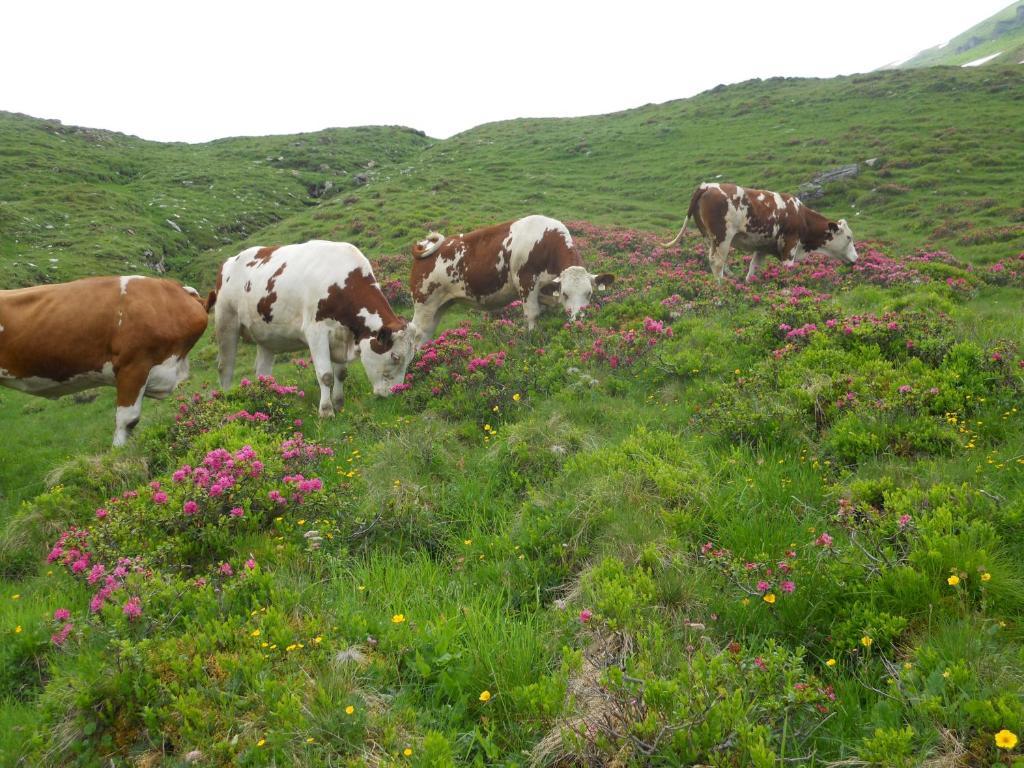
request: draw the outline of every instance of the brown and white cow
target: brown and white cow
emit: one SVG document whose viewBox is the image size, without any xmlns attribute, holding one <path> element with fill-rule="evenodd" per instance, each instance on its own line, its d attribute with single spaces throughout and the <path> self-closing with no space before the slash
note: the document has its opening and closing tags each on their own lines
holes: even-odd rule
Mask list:
<svg viewBox="0 0 1024 768">
<path fill-rule="evenodd" d="M 257 343 L 256 375 L 270 375 L 275 354 L 309 347 L 321 392 L 319 414 L 325 418 L 343 405 L 343 383 L 349 362 L 359 356 L 376 395 L 388 396 L 393 386 L 401 383 L 416 347 L 416 329 L 394 313 L 375 278 L 369 260 L 352 244 L 316 240 L 301 244 L 249 248 L 223 263 L 209 304 L 216 307 L 215 318 L 221 385 L 228 389 L 233 376 L 239 334 Z"/>
<path fill-rule="evenodd" d="M 851 230 L 845 220 L 833 221 L 807 207 L 796 196 L 757 189 L 748 189 L 729 183 L 703 183 L 695 190 L 683 225 L 676 237 L 663 247 L 674 247 L 686 231 L 687 222 L 692 219 L 706 239 L 707 257 L 712 271 L 718 279 L 722 279 L 730 247 L 753 252 L 746 280 L 751 281 L 767 253 L 775 255 L 791 266 L 813 251 L 821 251 L 853 264 L 857 259 Z"/>
<path fill-rule="evenodd" d="M 604 289 L 614 281 L 613 274 L 594 275 L 586 270 L 567 228 L 560 221 L 540 215 L 530 216 L 451 237 L 434 232 L 413 246 L 414 261 L 410 281 L 414 304 L 413 322 L 421 332 L 420 342 L 433 338 L 443 308 L 452 301 L 468 302 L 485 309 L 498 309 L 517 299 L 522 299 L 528 328 L 534 330 L 541 308 L 542 292 L 560 303 L 572 318 L 587 306 L 594 288 Z"/>
<path fill-rule="evenodd" d="M 51 398 L 107 384 L 117 388 L 114 446 L 123 445 L 140 418 L 143 397 L 165 398 L 189 373 L 187 354 L 208 326 L 207 313 L 195 290 L 170 280 L 136 276 L 88 278 L 67 283 L 0 291 L 0 385 Z"/>
</svg>

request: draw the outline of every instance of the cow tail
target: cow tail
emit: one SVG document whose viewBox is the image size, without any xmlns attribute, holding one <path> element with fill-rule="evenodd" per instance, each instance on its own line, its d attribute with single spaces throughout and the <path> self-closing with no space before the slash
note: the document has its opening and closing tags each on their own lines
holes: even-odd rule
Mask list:
<svg viewBox="0 0 1024 768">
<path fill-rule="evenodd" d="M 431 255 L 439 249 L 443 243 L 445 239 L 443 234 L 436 232 L 430 232 L 425 239 L 417 243 L 413 246 L 412 253 L 415 259 L 424 259 Z"/>
<path fill-rule="evenodd" d="M 692 219 L 696 222 L 699 200 L 704 191 L 704 186 L 700 185 L 694 192 L 685 218 L 682 226 L 674 239 L 667 243 L 662 244 L 662 248 L 667 248 L 674 247 L 680 240 L 686 231 L 687 223 Z"/>
<path fill-rule="evenodd" d="M 217 297 L 217 290 L 211 290 L 208 295 L 206 300 L 204 303 L 204 307 L 208 313 L 213 309 L 216 303 Z"/>
</svg>

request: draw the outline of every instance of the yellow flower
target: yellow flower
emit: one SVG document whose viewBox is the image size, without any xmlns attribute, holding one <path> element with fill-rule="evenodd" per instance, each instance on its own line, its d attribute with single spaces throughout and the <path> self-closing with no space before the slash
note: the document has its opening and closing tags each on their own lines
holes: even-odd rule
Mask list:
<svg viewBox="0 0 1024 768">
<path fill-rule="evenodd" d="M 741 603 L 744 606 L 748 606 L 750 603 L 750 599 L 746 597 L 742 598 Z"/>
<path fill-rule="evenodd" d="M 950 576 L 947 580 L 947 584 L 951 586 L 955 586 L 959 584 L 960 579 L 956 574 Z"/>
<path fill-rule="evenodd" d="M 258 628 L 253 630 L 250 634 L 253 637 L 259 637 L 261 634 L 261 630 Z"/>
<path fill-rule="evenodd" d="M 360 591 L 364 591 L 365 589 L 365 585 L 360 585 L 356 588 Z"/>
<path fill-rule="evenodd" d="M 980 577 L 981 581 L 986 582 L 990 581 L 991 579 L 991 573 L 987 572 L 983 572 Z"/>
<path fill-rule="evenodd" d="M 313 642 L 316 644 L 320 644 L 322 641 L 322 636 L 318 636 L 314 637 Z"/>
<path fill-rule="evenodd" d="M 826 662 L 826 666 L 832 667 L 836 666 L 837 662 L 835 658 L 829 658 Z"/>
<path fill-rule="evenodd" d="M 903 669 L 907 671 L 911 670 L 913 665 L 909 662 L 905 662 L 903 665 Z"/>
<path fill-rule="evenodd" d="M 347 715 L 353 715 L 355 711 L 355 707 L 352 705 L 348 705 L 344 710 Z"/>
<path fill-rule="evenodd" d="M 17 625 L 15 628 L 14 632 L 19 635 L 22 631 L 22 629 L 21 625 Z"/>
<path fill-rule="evenodd" d="M 402 753 L 405 757 L 409 757 L 412 756 L 413 752 L 412 748 L 406 747 L 403 751 L 403 753 Z"/>
<path fill-rule="evenodd" d="M 1004 729 L 995 734 L 995 743 L 998 748 L 1009 750 L 1014 749 L 1018 743 L 1018 739 L 1017 735 L 1006 729 Z"/>
<path fill-rule="evenodd" d="M 21 597 L 21 595 L 19 594 L 15 594 L 10 598 L 13 600 L 19 600 Z"/>
<path fill-rule="evenodd" d="M 518 393 L 514 393 L 512 397 L 513 401 L 517 401 L 516 402 L 520 401 L 521 397 L 522 396 Z"/>
<path fill-rule="evenodd" d="M 313 743 L 315 740 L 315 738 L 313 737 L 309 737 L 306 739 L 306 743 Z"/>
<path fill-rule="evenodd" d="M 479 698 L 480 701 L 485 702 L 489 701 L 491 697 L 491 693 L 487 690 L 485 690 L 480 693 Z"/>
<path fill-rule="evenodd" d="M 264 738 L 260 738 L 257 743 L 257 747 L 261 747 L 266 744 L 266 740 Z"/>
<path fill-rule="evenodd" d="M 861 645 L 868 649 L 873 643 L 873 639 L 869 636 L 865 635 L 860 640 Z"/>
<path fill-rule="evenodd" d="M 770 605 L 776 603 L 776 596 L 772 593 L 767 593 L 763 596 L 762 600 Z"/>
<path fill-rule="evenodd" d="M 470 546 L 472 543 L 472 539 L 465 539 L 464 541 L 464 545 L 466 546 Z"/>
<path fill-rule="evenodd" d="M 392 623 L 399 624 L 405 621 L 404 614 L 399 613 L 392 616 Z"/>
<path fill-rule="evenodd" d="M 491 425 L 489 424 L 485 424 L 483 428 L 486 431 L 490 431 L 491 429 Z"/>
<path fill-rule="evenodd" d="M 944 678 L 948 679 L 951 675 L 951 671 L 947 668 L 942 674 L 943 678 Z"/>
</svg>

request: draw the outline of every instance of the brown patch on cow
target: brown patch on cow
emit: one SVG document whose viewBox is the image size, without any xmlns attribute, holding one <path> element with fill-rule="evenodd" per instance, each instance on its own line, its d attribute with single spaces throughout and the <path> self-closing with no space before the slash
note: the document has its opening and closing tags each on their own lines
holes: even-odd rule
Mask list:
<svg viewBox="0 0 1024 768">
<path fill-rule="evenodd" d="M 266 293 L 257 303 L 256 308 L 258 313 L 266 323 L 272 322 L 272 314 L 273 306 L 277 299 L 277 295 L 274 289 L 275 283 L 277 279 L 283 272 L 288 264 L 282 263 L 267 281 L 266 289 Z"/>
<path fill-rule="evenodd" d="M 37 377 L 63 383 L 78 375 L 100 371 L 108 362 L 113 366 L 120 402 L 122 391 L 133 389 L 130 405 L 134 402 L 152 367 L 173 355 L 183 358 L 206 329 L 209 318 L 201 302 L 175 281 L 155 278 L 134 278 L 126 295 L 121 293 L 120 277 L 91 278 L 65 283 L 0 292 L 0 325 L 4 326 L 0 348 L 0 368 L 16 379 Z"/>
<path fill-rule="evenodd" d="M 582 262 L 576 249 L 568 247 L 562 233 L 555 229 L 548 229 L 534 245 L 525 264 L 521 267 L 517 275 L 522 296 L 528 295 L 532 289 L 538 276 L 545 272 L 557 276 L 570 266 L 582 266 Z"/>
<path fill-rule="evenodd" d="M 430 295 L 424 284 L 440 260 L 450 281 L 463 285 L 468 296 L 472 298 L 482 298 L 495 294 L 506 285 L 508 279 L 510 252 L 502 245 L 508 237 L 512 222 L 506 222 L 455 237 L 450 237 L 433 253 L 414 262 L 410 280 L 411 293 L 417 302 L 424 302 Z M 461 259 L 457 256 L 461 250 L 463 254 Z M 499 259 L 503 265 L 498 268 Z"/>
<path fill-rule="evenodd" d="M 248 293 L 249 292 L 251 292 L 252 286 L 251 280 L 247 280 L 244 287 L 244 291 Z"/>
<path fill-rule="evenodd" d="M 349 273 L 342 287 L 335 283 L 328 287 L 327 295 L 318 302 L 315 320 L 333 319 L 350 330 L 357 340 L 374 337 L 372 348 L 380 354 L 392 347 L 393 334 L 405 328 L 407 322 L 395 314 L 371 271 L 368 275 L 357 267 Z M 382 326 L 376 333 L 366 325 L 365 318 L 358 314 L 362 309 L 381 318 Z"/>
<path fill-rule="evenodd" d="M 279 244 L 274 246 L 266 247 L 260 247 L 254 256 L 246 265 L 248 267 L 253 267 L 258 265 L 265 264 L 269 261 L 275 251 L 281 247 Z"/>
</svg>

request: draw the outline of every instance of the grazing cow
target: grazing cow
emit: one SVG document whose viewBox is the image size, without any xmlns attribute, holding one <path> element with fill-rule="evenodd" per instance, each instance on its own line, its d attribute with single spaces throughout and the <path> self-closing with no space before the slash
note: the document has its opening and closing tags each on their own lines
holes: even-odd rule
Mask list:
<svg viewBox="0 0 1024 768">
<path fill-rule="evenodd" d="M 67 283 L 0 291 L 0 385 L 51 398 L 103 385 L 115 386 L 117 403 L 113 446 L 123 445 L 140 417 L 143 396 L 164 399 L 189 373 L 187 354 L 208 326 L 207 312 L 196 291 L 170 280 L 136 276 L 88 278 Z"/>
<path fill-rule="evenodd" d="M 748 283 L 754 277 L 767 252 L 775 255 L 791 266 L 813 251 L 821 251 L 839 258 L 852 265 L 857 259 L 851 230 L 845 220 L 832 221 L 802 204 L 798 198 L 788 194 L 756 189 L 745 189 L 734 184 L 703 183 L 695 190 L 683 225 L 676 237 L 663 247 L 673 247 L 686 231 L 687 222 L 692 218 L 706 239 L 707 256 L 712 272 L 720 281 L 726 268 L 726 260 L 731 246 L 753 253 L 746 279 Z"/>
<path fill-rule="evenodd" d="M 565 225 L 552 218 L 534 215 L 452 237 L 433 232 L 413 247 L 414 261 L 411 276 L 411 290 L 415 304 L 413 322 L 421 333 L 421 342 L 433 338 L 443 308 L 452 301 L 468 302 L 486 309 L 498 309 L 517 299 L 522 299 L 528 328 L 535 329 L 542 296 L 559 302 L 572 318 L 588 305 L 594 288 L 604 289 L 615 280 L 611 274 L 593 275 L 586 270 Z"/>
<path fill-rule="evenodd" d="M 402 383 L 415 349 L 416 329 L 394 313 L 375 278 L 369 260 L 352 244 L 313 240 L 307 243 L 273 247 L 252 247 L 223 263 L 209 305 L 216 305 L 215 326 L 219 349 L 220 381 L 224 388 L 231 386 L 239 333 L 257 344 L 256 375 L 270 375 L 274 354 L 309 347 L 321 392 L 319 415 L 326 418 L 343 405 L 343 383 L 349 362 L 359 355 L 376 395 L 388 396 L 393 386 Z"/>
</svg>

